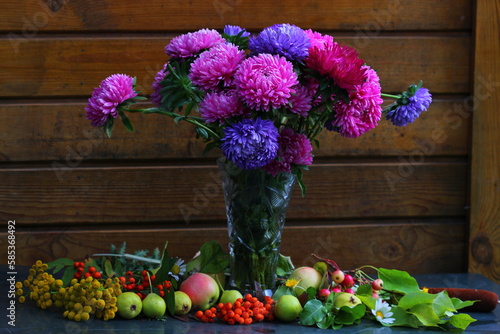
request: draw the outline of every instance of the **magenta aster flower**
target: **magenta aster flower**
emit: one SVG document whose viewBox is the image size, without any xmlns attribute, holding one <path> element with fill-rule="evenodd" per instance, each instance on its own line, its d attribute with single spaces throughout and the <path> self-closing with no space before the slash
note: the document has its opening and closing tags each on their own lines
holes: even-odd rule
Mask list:
<svg viewBox="0 0 500 334">
<path fill-rule="evenodd" d="M 227 119 L 236 116 L 244 116 L 246 113 L 242 103 L 233 91 L 226 91 L 224 92 L 211 92 L 206 94 L 200 104 L 199 111 L 202 117 L 209 123 L 218 121 L 222 123 Z"/>
<path fill-rule="evenodd" d="M 133 88 L 135 79 L 124 74 L 115 74 L 110 76 L 101 82 L 99 87 L 95 88 L 91 96 L 85 109 L 86 113 L 87 119 L 91 121 L 91 125 L 97 127 L 103 126 L 111 115 L 115 119 L 118 115 L 117 107 L 128 99 L 134 98 L 137 94 Z"/>
<path fill-rule="evenodd" d="M 271 120 L 264 120 L 257 118 L 255 119 L 245 119 L 224 129 L 224 134 L 222 141 L 221 148 L 225 157 L 237 166 L 243 169 L 256 169 L 268 164 L 271 160 L 275 158 L 278 150 L 278 131 Z"/>
<path fill-rule="evenodd" d="M 306 35 L 309 39 L 311 44 L 310 47 L 318 47 L 319 49 L 323 49 L 331 45 L 333 45 L 334 41 L 333 37 L 329 35 L 323 35 L 320 33 L 313 31 L 310 29 L 306 30 L 305 31 Z"/>
<path fill-rule="evenodd" d="M 243 50 L 239 50 L 238 47 L 230 43 L 225 44 L 219 44 L 200 54 L 200 56 L 192 63 L 189 75 L 188 75 L 192 82 L 201 90 L 208 91 L 217 89 L 221 84 L 225 87 L 231 86 L 235 72 L 240 64 L 245 58 L 245 54 Z"/>
<path fill-rule="evenodd" d="M 300 28 L 294 25 L 288 24 L 277 24 L 263 29 L 259 35 L 251 39 L 249 45 L 249 49 L 256 53 L 266 53 L 280 55 L 291 61 L 301 61 L 307 57 L 310 44 L 309 39 L 304 31 Z"/>
<path fill-rule="evenodd" d="M 292 87 L 298 84 L 297 74 L 294 72 L 292 64 L 284 58 L 277 55 L 262 54 L 244 60 L 235 74 L 234 84 L 238 93 L 244 102 L 250 107 L 257 110 L 269 111 L 270 108 L 277 108 L 288 104 L 289 99 L 295 91 Z"/>
<path fill-rule="evenodd" d="M 310 141 L 306 135 L 296 133 L 290 128 L 282 128 L 278 141 L 279 146 L 277 159 L 271 161 L 271 162 L 262 168 L 274 176 L 280 172 L 291 172 L 291 164 L 300 165 L 311 165 L 313 160 L 312 150 L 312 146 Z"/>
<path fill-rule="evenodd" d="M 339 100 L 335 106 L 336 113 L 335 118 L 331 124 L 327 124 L 327 128 L 338 131 L 341 135 L 350 138 L 354 138 L 358 137 L 377 126 L 382 114 L 382 109 L 381 105 L 383 101 L 381 97 L 381 87 L 379 82 L 379 78 L 376 72 L 368 66 L 361 66 L 364 72 L 365 82 L 360 85 L 354 86 L 354 90 L 349 92 L 349 102 Z"/>
<path fill-rule="evenodd" d="M 165 48 L 165 53 L 171 57 L 176 58 L 182 58 L 191 57 L 197 55 L 199 52 L 225 42 L 222 36 L 216 30 L 210 29 L 202 29 L 197 31 L 181 35 L 174 38 Z"/>
<path fill-rule="evenodd" d="M 298 114 L 303 117 L 307 117 L 308 113 L 312 106 L 313 94 L 310 89 L 306 87 L 299 84 L 293 87 L 295 93 L 291 95 L 289 99 L 290 105 L 290 111 L 294 113 Z"/>
<path fill-rule="evenodd" d="M 322 75 L 326 75 L 333 79 L 338 86 L 344 89 L 350 90 L 353 86 L 361 84 L 364 80 L 364 70 L 360 68 L 364 64 L 363 60 L 358 58 L 358 54 L 353 48 L 334 42 L 334 43 L 323 48 L 317 46 L 309 48 L 309 56 L 306 60 L 306 66 L 317 71 Z"/>
<path fill-rule="evenodd" d="M 421 112 L 426 111 L 432 101 L 432 96 L 427 88 L 421 87 L 415 91 L 413 95 L 405 99 L 399 99 L 397 103 L 398 107 L 392 110 L 387 113 L 387 119 L 391 120 L 392 123 L 397 126 L 405 126 L 414 121 L 420 116 Z"/>
<path fill-rule="evenodd" d="M 161 80 L 162 82 L 168 74 L 167 68 L 169 63 L 165 63 L 162 70 L 158 71 L 152 84 L 153 93 L 150 96 L 150 97 L 152 101 L 156 106 L 160 106 L 162 97 L 160 92 L 163 87 L 161 84 Z"/>
</svg>

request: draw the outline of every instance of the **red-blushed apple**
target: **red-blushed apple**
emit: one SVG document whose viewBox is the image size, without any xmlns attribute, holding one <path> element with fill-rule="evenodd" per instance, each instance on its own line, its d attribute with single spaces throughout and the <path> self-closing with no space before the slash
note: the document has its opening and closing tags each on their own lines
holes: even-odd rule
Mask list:
<svg viewBox="0 0 500 334">
<path fill-rule="evenodd" d="M 297 297 L 306 292 L 309 287 L 313 287 L 317 290 L 319 288 L 323 278 L 321 274 L 315 269 L 311 267 L 300 267 L 295 269 L 289 277 L 289 279 L 294 279 L 298 281 L 298 284 L 294 287 L 294 292 Z"/>
<path fill-rule="evenodd" d="M 212 277 L 206 274 L 202 273 L 194 273 L 181 283 L 179 290 L 187 294 L 191 300 L 192 304 L 192 307 L 198 306 L 203 312 L 211 307 L 218 301 L 220 292 L 218 284 Z"/>
</svg>

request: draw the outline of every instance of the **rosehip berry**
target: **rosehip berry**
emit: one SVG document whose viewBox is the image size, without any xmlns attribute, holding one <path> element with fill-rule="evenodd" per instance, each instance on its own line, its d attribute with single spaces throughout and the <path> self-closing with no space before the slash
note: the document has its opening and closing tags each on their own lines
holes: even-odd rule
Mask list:
<svg viewBox="0 0 500 334">
<path fill-rule="evenodd" d="M 382 289 L 383 287 L 383 280 L 381 279 L 375 279 L 372 283 L 372 288 L 377 291 Z"/>
<path fill-rule="evenodd" d="M 344 277 L 344 279 L 341 284 L 345 287 L 348 288 L 350 288 L 354 286 L 354 279 L 351 275 L 347 274 Z"/>
<path fill-rule="evenodd" d="M 342 283 L 345 277 L 345 276 L 344 272 L 340 270 L 337 270 L 332 273 L 332 279 L 335 283 L 339 284 Z"/>
</svg>

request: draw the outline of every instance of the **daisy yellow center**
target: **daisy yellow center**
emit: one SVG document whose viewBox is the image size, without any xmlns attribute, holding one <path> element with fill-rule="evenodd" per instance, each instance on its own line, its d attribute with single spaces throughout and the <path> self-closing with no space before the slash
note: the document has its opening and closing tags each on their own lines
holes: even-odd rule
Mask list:
<svg viewBox="0 0 500 334">
<path fill-rule="evenodd" d="M 180 267 L 177 265 L 173 265 L 172 269 L 171 270 L 172 274 L 174 275 L 178 275 L 180 272 Z"/>
<path fill-rule="evenodd" d="M 382 318 L 380 319 L 384 319 L 384 315 L 383 312 L 379 311 L 377 311 L 376 314 L 376 316 Z"/>
<path fill-rule="evenodd" d="M 292 287 L 296 286 L 298 282 L 296 279 L 288 279 L 285 283 L 286 286 L 291 288 Z"/>
</svg>

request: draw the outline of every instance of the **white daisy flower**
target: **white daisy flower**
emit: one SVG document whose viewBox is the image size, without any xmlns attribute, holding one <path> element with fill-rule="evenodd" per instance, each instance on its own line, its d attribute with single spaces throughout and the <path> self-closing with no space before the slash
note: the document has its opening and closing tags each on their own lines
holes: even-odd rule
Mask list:
<svg viewBox="0 0 500 334">
<path fill-rule="evenodd" d="M 169 273 L 175 280 L 179 280 L 179 276 L 183 276 L 186 272 L 186 265 L 183 259 L 179 258 L 178 258 Z"/>
<path fill-rule="evenodd" d="M 379 322 L 385 325 L 387 325 L 392 324 L 395 320 L 395 318 L 390 317 L 394 314 L 391 312 L 391 307 L 387 302 L 380 299 L 377 299 L 375 306 L 375 309 L 371 309 L 373 314 Z"/>
</svg>

